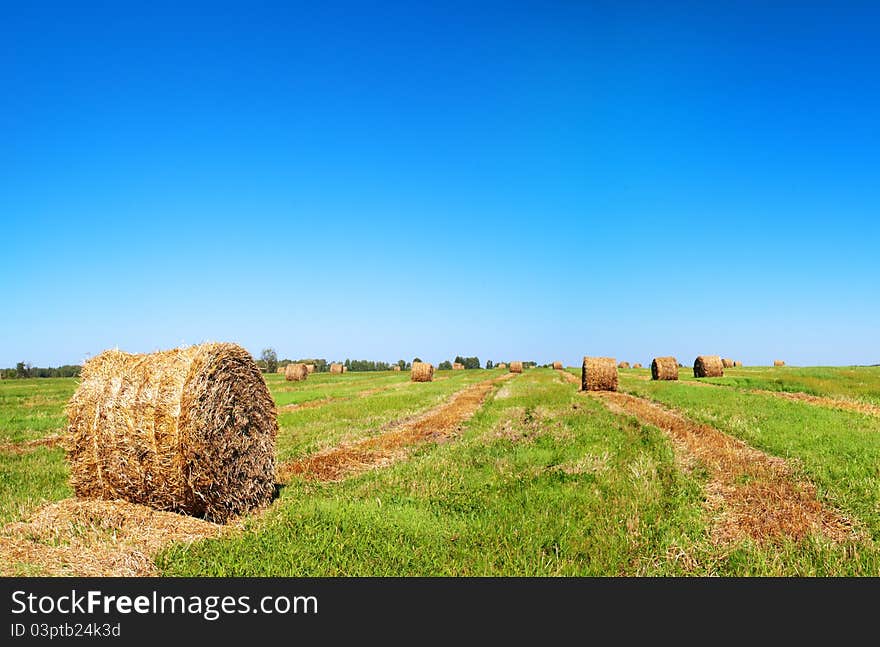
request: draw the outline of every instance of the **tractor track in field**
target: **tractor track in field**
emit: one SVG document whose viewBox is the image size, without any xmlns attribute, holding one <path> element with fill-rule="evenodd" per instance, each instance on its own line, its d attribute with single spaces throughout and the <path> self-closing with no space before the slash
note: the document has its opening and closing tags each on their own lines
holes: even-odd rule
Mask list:
<svg viewBox="0 0 880 647">
<path fill-rule="evenodd" d="M 710 479 L 706 489 L 707 495 L 706 507 L 711 516 L 713 543 L 724 545 L 748 539 L 761 543 L 778 543 L 787 540 L 798 541 L 812 535 L 821 535 L 834 542 L 857 539 L 860 535 L 847 517 L 819 501 L 813 484 L 796 476 L 786 461 L 766 454 L 711 426 L 694 422 L 677 412 L 646 399 L 620 392 L 590 392 L 590 396 L 599 400 L 613 413 L 635 417 L 640 422 L 658 427 L 670 437 L 683 468 L 690 469 L 699 462 L 708 470 Z"/>
<path fill-rule="evenodd" d="M 457 392 L 448 400 L 428 411 L 412 419 L 398 422 L 382 434 L 351 443 L 346 443 L 281 465 L 277 471 L 279 483 L 285 484 L 297 476 L 310 480 L 328 482 L 338 481 L 360 472 L 387 465 L 405 456 L 411 446 L 429 440 L 442 440 L 452 435 L 462 423 L 474 414 L 497 384 L 512 377 L 515 374 L 506 374 L 467 387 Z"/>
<path fill-rule="evenodd" d="M 187 543 L 234 534 L 243 529 L 243 517 L 222 525 L 172 512 L 161 511 L 124 501 L 82 500 L 70 498 L 41 507 L 26 521 L 9 523 L 0 529 L 0 576 L 16 576 L 24 573 L 48 576 L 106 576 L 139 577 L 160 575 L 153 559 L 159 552 L 173 541 Z M 482 404 L 498 383 L 513 376 L 509 374 L 467 386 L 451 395 L 445 402 L 413 418 L 399 421 L 382 434 L 356 443 L 344 445 L 280 466 L 277 471 L 282 483 L 297 474 L 311 480 L 336 481 L 360 472 L 389 464 L 405 456 L 410 446 L 429 440 L 441 441 L 451 436 Z M 248 514 L 248 518 L 257 517 L 271 508 L 271 504 Z"/>
</svg>

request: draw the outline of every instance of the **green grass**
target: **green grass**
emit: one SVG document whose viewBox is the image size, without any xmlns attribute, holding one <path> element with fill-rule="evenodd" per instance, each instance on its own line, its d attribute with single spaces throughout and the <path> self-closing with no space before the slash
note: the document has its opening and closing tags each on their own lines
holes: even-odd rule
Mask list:
<svg viewBox="0 0 880 647">
<path fill-rule="evenodd" d="M 72 492 L 67 484 L 68 471 L 64 458 L 63 450 L 56 448 L 39 448 L 31 452 L 23 454 L 0 454 L 0 523 L 20 520 L 27 517 L 36 507 L 43 503 L 56 501 L 71 496 Z"/>
<path fill-rule="evenodd" d="M 852 399 L 880 405 L 880 367 L 742 367 L 724 370 L 725 376 L 721 378 L 708 378 L 700 380 L 720 385 L 745 389 L 755 389 L 790 392 L 800 392 L 816 395 Z M 685 381 L 694 380 L 691 368 L 680 369 L 680 378 Z"/>
<path fill-rule="evenodd" d="M 586 401 L 552 372 L 534 370 L 505 384 L 497 396 L 473 417 L 461 439 L 440 445 L 431 442 L 417 449 L 412 459 L 335 484 L 316 484 L 297 480 L 283 490 L 273 510 L 240 537 L 171 548 L 158 560 L 166 575 L 552 575 L 686 572 L 684 563 L 661 558 L 679 552 L 704 534 L 699 481 L 675 470 L 671 446 L 660 432 L 614 417 L 593 401 Z"/>
<path fill-rule="evenodd" d="M 0 443 L 19 442 L 41 438 L 54 433 L 62 433 L 66 424 L 64 406 L 76 389 L 77 382 L 76 378 L 34 378 L 36 379 L 6 380 L 0 381 Z"/>
<path fill-rule="evenodd" d="M 623 377 L 621 383 L 622 390 L 653 399 L 680 410 L 692 419 L 709 424 L 769 454 L 787 459 L 805 476 L 816 484 L 822 498 L 853 516 L 869 531 L 875 540 L 880 538 L 880 419 L 868 415 L 825 408 L 779 398 L 768 394 L 747 393 L 732 389 L 698 387 L 676 382 L 649 382 Z"/>
</svg>

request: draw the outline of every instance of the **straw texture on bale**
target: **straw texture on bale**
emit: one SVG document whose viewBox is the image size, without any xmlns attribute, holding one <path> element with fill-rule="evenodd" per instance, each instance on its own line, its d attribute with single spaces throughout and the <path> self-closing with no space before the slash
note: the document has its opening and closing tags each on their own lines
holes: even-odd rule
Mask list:
<svg viewBox="0 0 880 647">
<path fill-rule="evenodd" d="M 78 497 L 88 499 L 121 499 L 165 511 L 181 512 L 220 523 L 271 500 L 275 487 L 275 441 L 277 430 L 275 405 L 256 363 L 247 351 L 234 344 L 212 343 L 148 354 L 130 354 L 115 350 L 105 351 L 84 364 L 79 387 L 67 406 L 69 442 L 70 484 Z"/>
<path fill-rule="evenodd" d="M 698 356 L 695 361 L 693 370 L 695 378 L 714 377 L 723 377 L 723 364 L 720 356 Z"/>
<path fill-rule="evenodd" d="M 773 365 L 776 367 L 780 367 L 785 366 L 785 362 L 782 360 L 774 360 Z"/>
<path fill-rule="evenodd" d="M 554 361 L 556 362 L 553 362 L 553 367 L 554 369 L 559 370 L 563 369 L 563 365 L 562 362 L 558 361 Z"/>
<path fill-rule="evenodd" d="M 618 385 L 618 373 L 616 359 L 607 357 L 583 357 L 582 371 L 582 391 L 617 391 Z"/>
<path fill-rule="evenodd" d="M 725 368 L 731 368 L 735 365 L 734 364 L 733 360 L 728 358 L 722 358 L 722 367 Z"/>
<path fill-rule="evenodd" d="M 669 356 L 664 357 L 657 357 L 652 360 L 651 369 L 652 380 L 678 380 L 679 376 L 679 366 L 675 357 Z"/>
<path fill-rule="evenodd" d="M 301 363 L 293 363 L 286 366 L 285 377 L 285 381 L 302 381 L 306 380 L 309 374 L 307 366 Z"/>
<path fill-rule="evenodd" d="M 511 373 L 523 373 L 523 365 L 521 361 L 512 361 L 510 364 L 510 369 L 509 369 Z"/>
<path fill-rule="evenodd" d="M 313 364 L 307 364 L 306 366 L 308 373 L 308 374 L 312 374 L 316 371 L 316 366 Z"/>
<path fill-rule="evenodd" d="M 455 362 L 452 366 L 452 370 L 464 370 L 465 366 L 461 363 Z"/>
<path fill-rule="evenodd" d="M 339 374 L 343 373 L 344 365 L 337 363 L 331 363 L 329 371 L 332 374 Z"/>
<path fill-rule="evenodd" d="M 630 363 L 626 361 L 622 361 L 618 364 L 618 368 L 625 369 L 629 369 L 630 367 Z"/>
<path fill-rule="evenodd" d="M 431 382 L 433 379 L 434 368 L 432 364 L 424 362 L 412 362 L 411 379 L 414 382 Z"/>
</svg>

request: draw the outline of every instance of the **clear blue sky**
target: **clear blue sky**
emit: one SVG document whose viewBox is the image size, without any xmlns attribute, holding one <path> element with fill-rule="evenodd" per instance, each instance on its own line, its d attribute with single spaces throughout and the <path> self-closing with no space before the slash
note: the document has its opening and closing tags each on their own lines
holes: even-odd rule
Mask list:
<svg viewBox="0 0 880 647">
<path fill-rule="evenodd" d="M 4 6 L 0 34 L 0 205 L 4 246 L 0 290 L 6 315 L 0 324 L 0 366 L 75 363 L 110 346 L 138 353 L 207 340 L 238 341 L 256 355 L 270 345 L 283 357 L 445 360 L 457 355 L 577 363 L 587 353 L 646 363 L 655 355 L 675 354 L 686 364 L 698 353 L 716 353 L 754 363 L 839 364 L 880 362 L 880 67 L 880 9 L 829 2 L 824 9 L 772 3 L 567 2 L 394 4 L 252 3 L 146 3 L 109 8 L 21 2 Z"/>
</svg>

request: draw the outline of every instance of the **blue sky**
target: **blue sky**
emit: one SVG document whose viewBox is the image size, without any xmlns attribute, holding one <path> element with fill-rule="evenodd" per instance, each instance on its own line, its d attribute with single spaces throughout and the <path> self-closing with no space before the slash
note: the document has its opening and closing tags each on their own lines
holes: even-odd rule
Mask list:
<svg viewBox="0 0 880 647">
<path fill-rule="evenodd" d="M 7 315 L 0 323 L 0 366 L 76 363 L 111 346 L 139 353 L 207 340 L 237 341 L 256 354 L 271 345 L 284 357 L 446 360 L 457 355 L 577 363 L 585 353 L 647 363 L 655 355 L 674 354 L 687 364 L 698 353 L 716 353 L 753 363 L 840 364 L 880 362 L 877 252 L 880 208 L 880 10 L 861 4 L 806 8 L 792 4 L 571 2 L 299 5 L 292 3 L 188 4 L 150 2 L 110 8 L 41 3 L 6 6 L 0 30 L 0 210 L 4 243 L 0 291 Z"/>
</svg>

